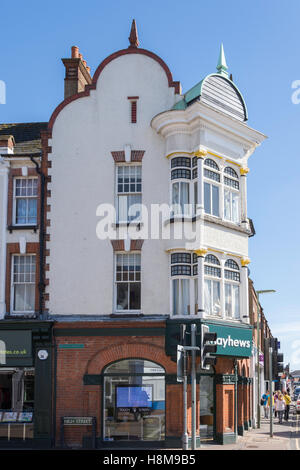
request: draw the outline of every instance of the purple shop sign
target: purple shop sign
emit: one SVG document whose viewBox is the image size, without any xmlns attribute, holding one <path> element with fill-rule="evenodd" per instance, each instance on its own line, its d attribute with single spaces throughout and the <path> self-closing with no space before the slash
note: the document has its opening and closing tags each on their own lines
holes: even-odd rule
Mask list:
<svg viewBox="0 0 300 470">
<path fill-rule="evenodd" d="M 259 361 L 260 365 L 264 365 L 264 354 L 260 354 L 259 357 Z"/>
</svg>

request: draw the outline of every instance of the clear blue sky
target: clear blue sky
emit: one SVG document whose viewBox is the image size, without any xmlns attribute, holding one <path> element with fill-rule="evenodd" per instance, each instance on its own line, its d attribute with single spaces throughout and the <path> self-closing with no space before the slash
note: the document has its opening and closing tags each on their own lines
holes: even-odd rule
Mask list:
<svg viewBox="0 0 300 470">
<path fill-rule="evenodd" d="M 268 138 L 249 160 L 248 193 L 248 214 L 253 218 L 257 234 L 250 241 L 251 275 L 257 289 L 276 289 L 278 293 L 261 296 L 261 301 L 273 333 L 280 339 L 286 362 L 290 362 L 292 369 L 300 369 L 299 266 L 299 179 L 300 169 L 299 146 L 300 106 L 292 103 L 292 82 L 300 79 L 299 34 L 300 1 L 296 0 L 285 2 L 278 0 L 188 0 L 184 3 L 177 0 L 128 0 L 98 1 L 54 0 L 42 3 L 36 0 L 10 1 L 9 13 L 4 15 L 1 24 L 0 60 L 0 79 L 7 84 L 7 105 L 0 105 L 0 122 L 47 121 L 55 107 L 63 98 L 64 68 L 60 58 L 70 56 L 71 45 L 77 45 L 94 72 L 98 64 L 110 53 L 128 46 L 128 38 L 132 18 L 136 19 L 141 47 L 153 51 L 164 59 L 172 71 L 174 80 L 180 80 L 184 91 L 189 89 L 207 74 L 215 71 L 221 41 L 223 42 L 229 71 L 246 99 L 249 115 L 249 125 L 266 134 Z"/>
</svg>

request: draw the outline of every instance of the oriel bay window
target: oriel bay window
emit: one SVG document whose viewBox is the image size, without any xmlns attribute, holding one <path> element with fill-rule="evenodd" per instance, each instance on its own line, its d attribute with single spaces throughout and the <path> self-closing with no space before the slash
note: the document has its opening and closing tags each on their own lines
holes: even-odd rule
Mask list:
<svg viewBox="0 0 300 470">
<path fill-rule="evenodd" d="M 225 314 L 227 318 L 240 319 L 240 273 L 238 264 L 232 259 L 228 259 L 225 263 L 225 268 L 224 272 L 225 280 Z"/>
<path fill-rule="evenodd" d="M 38 186 L 38 178 L 14 178 L 14 215 L 13 219 L 15 225 L 37 225 L 37 208 Z"/>
<path fill-rule="evenodd" d="M 139 165 L 126 165 L 122 166 L 117 166 L 117 223 L 123 222 L 127 223 L 135 220 L 138 221 L 141 219 L 141 208 L 140 208 L 142 200 L 142 167 Z"/>
<path fill-rule="evenodd" d="M 207 315 L 214 316 L 222 316 L 221 305 L 221 269 L 220 262 L 217 257 L 209 253 L 205 258 L 204 268 L 205 282 L 204 288 L 205 290 L 205 311 Z"/>
<path fill-rule="evenodd" d="M 116 254 L 115 282 L 116 298 L 116 303 L 115 307 L 117 311 L 136 311 L 141 309 L 141 255 L 136 253 L 132 253 L 130 254 Z"/>
</svg>

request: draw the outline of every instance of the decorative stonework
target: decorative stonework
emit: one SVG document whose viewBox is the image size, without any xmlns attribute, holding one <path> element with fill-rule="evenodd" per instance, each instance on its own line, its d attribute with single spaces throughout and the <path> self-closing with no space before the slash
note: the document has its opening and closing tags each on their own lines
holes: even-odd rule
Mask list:
<svg viewBox="0 0 300 470">
<path fill-rule="evenodd" d="M 247 267 L 248 263 L 249 265 L 250 263 L 251 262 L 249 258 L 243 258 L 242 257 L 241 262 L 242 267 Z"/>
<path fill-rule="evenodd" d="M 203 257 L 207 254 L 208 250 L 206 249 L 197 249 L 199 250 L 195 250 L 195 252 L 199 257 Z"/>
<path fill-rule="evenodd" d="M 250 168 L 240 168 L 240 172 L 241 176 L 246 176 L 250 170 L 248 169 Z"/>
</svg>

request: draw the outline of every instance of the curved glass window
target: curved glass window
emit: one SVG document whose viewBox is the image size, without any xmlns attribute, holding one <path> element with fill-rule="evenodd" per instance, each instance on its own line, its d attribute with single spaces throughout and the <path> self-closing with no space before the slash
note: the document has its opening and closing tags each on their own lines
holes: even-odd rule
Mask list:
<svg viewBox="0 0 300 470">
<path fill-rule="evenodd" d="M 204 179 L 205 177 L 204 186 L 204 205 L 205 213 L 213 215 L 219 217 L 220 195 L 220 190 L 219 186 L 220 180 L 220 174 L 218 165 L 211 159 L 206 159 L 204 162 Z"/>
<path fill-rule="evenodd" d="M 176 157 L 171 160 L 171 168 L 181 167 L 185 167 L 190 168 L 191 166 L 191 159 L 188 157 Z"/>
<path fill-rule="evenodd" d="M 148 360 L 140 359 L 125 359 L 112 364 L 106 367 L 104 371 L 104 386 L 103 435 L 105 441 L 161 441 L 165 439 L 165 371 L 160 365 Z"/>
<path fill-rule="evenodd" d="M 230 167 L 226 167 L 224 170 L 224 217 L 225 219 L 233 222 L 238 223 L 240 218 L 239 213 L 239 179 L 237 174 L 234 169 Z"/>
<path fill-rule="evenodd" d="M 205 284 L 204 301 L 205 299 L 205 309 L 206 313 L 212 316 L 221 316 L 221 300 L 220 296 L 221 286 L 221 268 L 219 267 L 220 263 L 217 257 L 209 253 L 205 258 L 204 264 Z"/>
<path fill-rule="evenodd" d="M 239 319 L 240 317 L 240 272 L 238 264 L 232 259 L 228 259 L 225 263 L 224 278 L 225 276 L 225 313 L 227 318 Z"/>
</svg>

